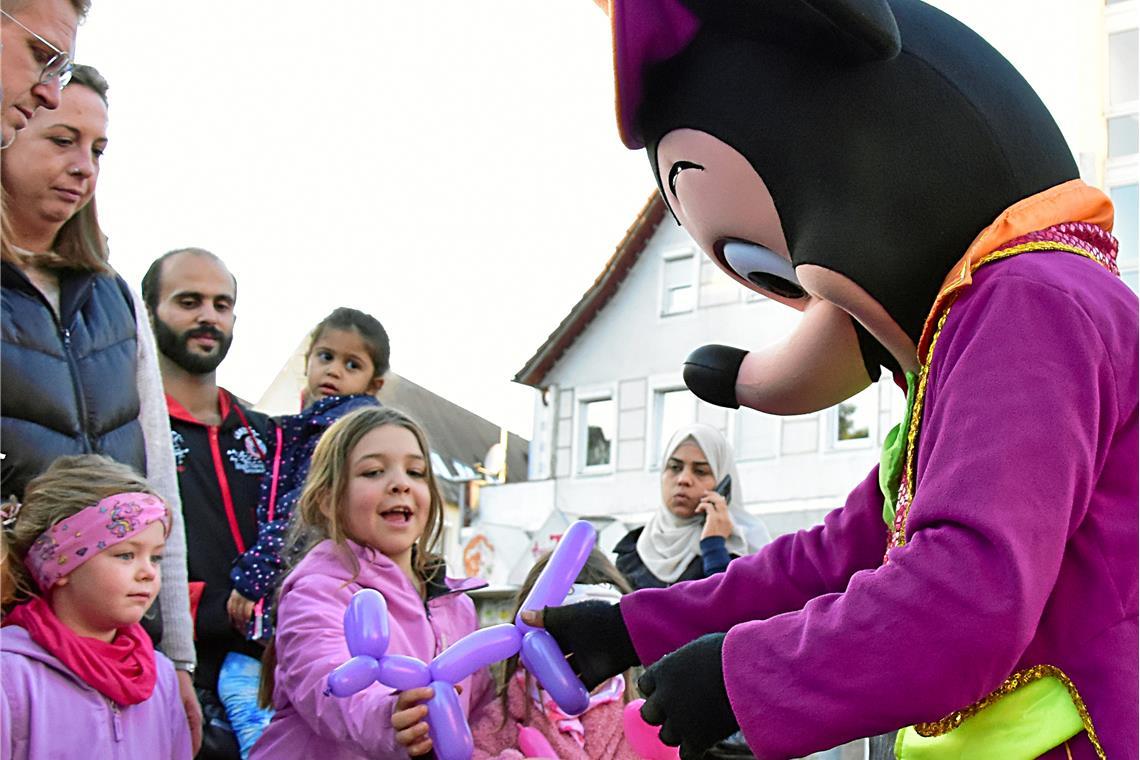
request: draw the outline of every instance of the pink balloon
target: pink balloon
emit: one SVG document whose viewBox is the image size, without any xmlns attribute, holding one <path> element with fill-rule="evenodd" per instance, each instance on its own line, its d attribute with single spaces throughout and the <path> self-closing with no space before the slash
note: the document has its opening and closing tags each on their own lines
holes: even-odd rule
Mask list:
<svg viewBox="0 0 1140 760">
<path fill-rule="evenodd" d="M 522 622 L 521 611 L 540 610 L 546 606 L 556 606 L 562 603 L 585 563 L 596 542 L 597 533 L 592 524 L 581 519 L 570 526 L 559 541 L 547 564 L 520 609 L 520 614 L 516 616 L 515 623 L 524 634 L 529 631 L 541 630 Z"/>
<path fill-rule="evenodd" d="M 344 614 L 344 633 L 350 654 L 354 656 L 367 655 L 378 660 L 386 654 L 390 637 L 388 613 L 384 597 L 376 589 L 362 589 L 354 594 Z"/>
<path fill-rule="evenodd" d="M 467 635 L 433 659 L 430 665 L 432 680 L 457 683 L 478 670 L 510 657 L 519 651 L 521 634 L 515 626 L 508 624 L 502 624 L 481 629 Z"/>
<path fill-rule="evenodd" d="M 653 726 L 645 722 L 640 713 L 641 707 L 645 700 L 637 699 L 627 704 L 623 713 L 623 724 L 626 740 L 634 751 L 644 760 L 680 760 L 679 748 L 668 746 L 662 743 L 659 737 L 659 727 Z"/>
<path fill-rule="evenodd" d="M 380 666 L 376 659 L 368 656 L 356 656 L 337 667 L 328 677 L 327 684 L 330 692 L 337 697 L 346 697 L 361 691 L 376 681 L 380 671 Z"/>
<path fill-rule="evenodd" d="M 442 681 L 434 681 L 430 684 L 434 691 L 433 697 L 427 701 L 429 729 L 435 755 L 438 760 L 470 760 L 474 750 L 473 738 L 453 685 Z"/>
<path fill-rule="evenodd" d="M 544 735 L 535 728 L 520 725 L 518 731 L 519 736 L 518 740 L 519 748 L 527 758 L 548 758 L 552 760 L 561 760 Z"/>
</svg>

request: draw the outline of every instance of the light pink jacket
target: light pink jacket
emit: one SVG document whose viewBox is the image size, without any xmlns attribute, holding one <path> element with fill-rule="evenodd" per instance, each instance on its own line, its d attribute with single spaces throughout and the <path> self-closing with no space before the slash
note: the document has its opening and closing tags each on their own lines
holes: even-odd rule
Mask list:
<svg viewBox="0 0 1140 760">
<path fill-rule="evenodd" d="M 349 541 L 344 547 L 327 540 L 316 546 L 285 580 L 279 605 L 276 637 L 277 659 L 273 705 L 277 713 L 251 752 L 251 760 L 363 760 L 367 758 L 404 758 L 408 755 L 396 741 L 390 718 L 396 701 L 395 693 L 377 683 L 346 699 L 325 694 L 328 673 L 350 657 L 343 633 L 343 615 L 354 592 L 370 587 L 383 593 L 390 616 L 390 653 L 413 656 L 426 662 L 477 627 L 475 607 L 463 591 L 483 585 L 478 580 L 451 581 L 425 604 L 402 571 L 382 553 Z M 462 681 L 461 705 L 468 714 L 472 696 L 485 694 L 491 685 L 485 671 Z M 360 573 L 353 579 L 350 554 L 360 563 Z"/>
</svg>

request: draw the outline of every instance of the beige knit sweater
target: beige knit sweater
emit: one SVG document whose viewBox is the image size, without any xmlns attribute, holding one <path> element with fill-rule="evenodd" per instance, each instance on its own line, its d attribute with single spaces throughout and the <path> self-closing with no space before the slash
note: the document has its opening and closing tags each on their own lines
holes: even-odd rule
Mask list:
<svg viewBox="0 0 1140 760">
<path fill-rule="evenodd" d="M 157 355 L 156 343 L 144 303 L 132 287 L 138 338 L 137 384 L 140 403 L 139 421 L 144 435 L 147 464 L 147 479 L 169 506 L 172 516 L 172 527 L 163 552 L 160 600 L 162 613 L 163 633 L 160 648 L 177 665 L 196 663 L 188 589 L 187 556 L 184 523 L 172 444 L 169 417 Z"/>
</svg>

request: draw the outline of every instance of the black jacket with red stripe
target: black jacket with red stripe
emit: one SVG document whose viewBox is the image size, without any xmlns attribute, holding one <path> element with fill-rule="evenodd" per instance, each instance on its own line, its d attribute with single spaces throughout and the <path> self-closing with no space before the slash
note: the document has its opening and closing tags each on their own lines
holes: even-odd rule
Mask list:
<svg viewBox="0 0 1140 760">
<path fill-rule="evenodd" d="M 189 578 L 192 586 L 197 582 L 205 583 L 195 616 L 195 641 L 198 663 L 195 679 L 197 686 L 216 691 L 218 671 L 227 652 L 234 651 L 260 658 L 261 646 L 248 640 L 232 627 L 225 607 L 231 591 L 230 568 L 238 556 L 258 538 L 256 510 L 261 479 L 269 471 L 274 438 L 271 418 L 240 405 L 230 393 L 219 387 L 219 407 L 223 423 L 216 426 L 202 424 L 168 394 L 173 446 L 185 519 Z"/>
</svg>

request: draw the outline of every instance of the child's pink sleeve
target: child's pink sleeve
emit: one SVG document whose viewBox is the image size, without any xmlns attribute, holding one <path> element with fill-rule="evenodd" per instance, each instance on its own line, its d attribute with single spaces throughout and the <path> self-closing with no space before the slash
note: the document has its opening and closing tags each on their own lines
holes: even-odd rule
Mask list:
<svg viewBox="0 0 1140 760">
<path fill-rule="evenodd" d="M 400 757 L 406 754 L 396 739 L 391 719 L 397 695 L 377 683 L 350 697 L 340 698 L 325 694 L 329 672 L 350 658 L 343 632 L 343 616 L 355 588 L 334 577 L 315 574 L 297 579 L 281 600 L 278 612 L 278 628 L 276 633 L 277 663 L 275 674 L 275 702 L 281 704 L 278 695 L 282 694 L 313 731 L 333 745 L 370 757 Z"/>
<path fill-rule="evenodd" d="M 180 695 L 176 676 L 171 665 L 167 663 L 161 663 L 168 670 L 160 671 L 166 673 L 171 683 L 171 687 L 167 690 L 169 695 L 167 709 L 170 730 L 170 753 L 171 760 L 193 760 L 192 743 L 186 711 Z"/>
<path fill-rule="evenodd" d="M 0 690 L 0 760 L 10 760 L 13 755 L 13 740 L 11 711 L 8 702 L 8 692 L 5 690 Z"/>
</svg>

